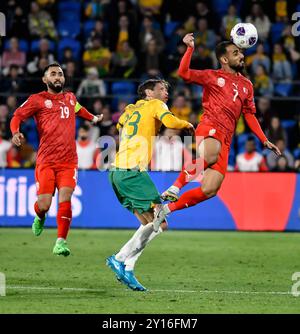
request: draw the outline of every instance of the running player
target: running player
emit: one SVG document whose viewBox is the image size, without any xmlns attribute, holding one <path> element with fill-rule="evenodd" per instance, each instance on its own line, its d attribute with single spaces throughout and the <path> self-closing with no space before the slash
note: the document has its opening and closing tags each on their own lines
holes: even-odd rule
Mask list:
<svg viewBox="0 0 300 334">
<path fill-rule="evenodd" d="M 151 240 L 167 228 L 167 223 L 163 222 L 156 232 L 153 231 L 153 224 L 151 223 L 154 217 L 154 211 L 155 203 L 159 208 L 161 201 L 160 196 L 155 186 L 146 171 L 152 156 L 153 143 L 162 123 L 168 128 L 181 129 L 187 129 L 192 133 L 194 130 L 192 124 L 179 119 L 172 115 L 166 104 L 168 97 L 168 84 L 164 80 L 156 79 L 150 79 L 141 84 L 138 89 L 139 100 L 134 104 L 128 105 L 119 120 L 118 129 L 122 131 L 120 147 L 109 175 L 110 181 L 117 197 L 121 204 L 135 215 L 141 224 L 138 229 L 132 237 L 121 249 L 116 255 L 113 255 L 106 259 L 106 263 L 114 272 L 119 280 L 133 290 L 142 291 L 147 290 L 137 280 L 133 272 L 135 263 L 145 247 Z"/>
<path fill-rule="evenodd" d="M 215 51 L 217 58 L 221 65 L 221 70 L 193 70 L 189 68 L 194 46 L 194 40 L 193 33 L 189 33 L 183 38 L 183 42 L 187 45 L 187 49 L 181 61 L 178 73 L 186 82 L 203 85 L 203 98 L 202 102 L 204 111 L 201 122 L 196 129 L 196 139 L 199 157 L 189 165 L 185 166 L 172 186 L 161 195 L 164 200 L 174 201 L 174 203 L 165 204 L 161 209 L 156 212 L 156 216 L 153 222 L 155 231 L 170 212 L 193 206 L 216 195 L 224 179 L 227 168 L 230 146 L 237 122 L 242 113 L 250 129 L 260 140 L 265 147 L 280 155 L 279 149 L 267 139 L 254 115 L 256 111 L 253 95 L 253 85 L 242 73 L 244 69 L 244 56 L 238 47 L 231 42 L 225 41 L 218 44 Z M 179 198 L 179 190 L 203 171 L 204 173 L 201 187 L 187 191 Z"/>
<path fill-rule="evenodd" d="M 73 93 L 69 92 L 63 92 L 63 88 L 65 81 L 63 70 L 58 63 L 53 63 L 45 68 L 42 80 L 47 85 L 47 90 L 30 96 L 15 112 L 10 125 L 11 131 L 13 135 L 12 142 L 19 147 L 22 143 L 23 135 L 19 130 L 21 122 L 32 116 L 33 116 L 36 122 L 40 140 L 36 164 L 35 175 L 37 190 L 37 200 L 34 206 L 36 214 L 32 227 L 32 230 L 35 236 L 39 236 L 43 230 L 47 212 L 50 207 L 53 195 L 57 187 L 58 193 L 59 206 L 57 214 L 57 223 L 58 229 L 57 236 L 57 240 L 53 249 L 53 254 L 67 256 L 71 253 L 66 241 L 72 218 L 71 197 L 77 182 L 77 158 L 75 138 L 75 115 L 91 121 L 95 123 L 101 121 L 102 115 L 94 116 L 78 103 Z"/>
</svg>

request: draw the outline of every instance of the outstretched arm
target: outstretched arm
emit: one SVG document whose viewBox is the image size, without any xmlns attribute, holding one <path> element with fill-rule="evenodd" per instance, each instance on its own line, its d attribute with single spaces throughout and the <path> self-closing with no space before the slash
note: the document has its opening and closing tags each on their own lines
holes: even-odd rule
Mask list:
<svg viewBox="0 0 300 334">
<path fill-rule="evenodd" d="M 194 128 L 192 124 L 186 121 L 182 120 L 181 120 L 173 115 L 172 113 L 168 112 L 166 112 L 166 113 L 162 115 L 161 120 L 164 126 L 168 128 L 175 129 L 187 129 L 191 135 L 194 135 Z"/>
<path fill-rule="evenodd" d="M 251 130 L 259 139 L 263 144 L 264 146 L 265 147 L 273 151 L 275 154 L 280 155 L 281 155 L 281 153 L 278 147 L 269 141 L 268 140 L 261 128 L 261 127 L 257 119 L 254 114 L 250 113 L 247 113 L 243 115 L 248 125 Z"/>
<path fill-rule="evenodd" d="M 77 102 L 76 101 L 75 111 L 77 116 L 81 117 L 82 118 L 94 122 L 92 123 L 97 123 L 102 121 L 103 117 L 103 114 L 96 116 L 90 113 L 87 109 L 83 107 Z"/>
</svg>

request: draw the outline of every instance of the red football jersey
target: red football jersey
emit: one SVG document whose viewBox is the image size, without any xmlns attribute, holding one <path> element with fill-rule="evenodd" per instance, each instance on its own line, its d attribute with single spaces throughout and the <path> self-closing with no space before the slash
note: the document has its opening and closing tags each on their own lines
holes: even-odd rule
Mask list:
<svg viewBox="0 0 300 334">
<path fill-rule="evenodd" d="M 235 131 L 236 125 L 242 113 L 250 113 L 254 114 L 256 111 L 253 94 L 253 87 L 251 82 L 241 74 L 234 74 L 220 70 L 193 70 L 189 69 L 190 79 L 189 81 L 203 86 L 203 92 L 202 103 L 204 111 L 201 121 L 202 124 L 206 124 L 213 125 L 225 134 L 231 137 Z"/>
<path fill-rule="evenodd" d="M 75 112 L 76 98 L 74 94 L 70 92 L 66 92 L 58 94 L 52 94 L 45 91 L 40 93 L 31 95 L 20 107 L 16 109 L 14 116 L 16 116 L 23 121 L 32 116 L 34 117 L 37 127 L 40 141 L 37 158 L 37 164 L 48 163 L 66 163 L 77 164 L 77 158 L 75 138 Z"/>
</svg>

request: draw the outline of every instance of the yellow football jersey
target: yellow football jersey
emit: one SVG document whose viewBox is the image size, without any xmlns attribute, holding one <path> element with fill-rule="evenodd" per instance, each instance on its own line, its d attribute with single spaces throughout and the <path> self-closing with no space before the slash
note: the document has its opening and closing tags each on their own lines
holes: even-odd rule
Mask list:
<svg viewBox="0 0 300 334">
<path fill-rule="evenodd" d="M 187 126 L 187 121 L 182 121 L 173 116 L 165 103 L 157 99 L 152 100 L 138 100 L 135 104 L 131 104 L 126 107 L 124 112 L 120 118 L 117 127 L 121 132 L 121 142 L 113 166 L 124 169 L 131 169 L 136 168 L 142 170 L 146 170 L 152 157 L 153 145 L 157 134 L 160 128 L 162 123 L 164 123 L 164 119 L 168 119 L 167 126 L 181 129 Z"/>
<path fill-rule="evenodd" d="M 152 156 L 153 143 L 162 123 L 161 122 L 162 118 L 168 114 L 171 114 L 166 104 L 160 100 L 154 99 L 152 100 L 138 100 L 135 104 L 131 104 L 126 107 L 124 112 L 119 119 L 118 129 L 122 128 L 120 146 L 113 165 L 119 168 L 123 168 L 128 169 L 137 168 L 141 170 L 146 170 Z"/>
</svg>

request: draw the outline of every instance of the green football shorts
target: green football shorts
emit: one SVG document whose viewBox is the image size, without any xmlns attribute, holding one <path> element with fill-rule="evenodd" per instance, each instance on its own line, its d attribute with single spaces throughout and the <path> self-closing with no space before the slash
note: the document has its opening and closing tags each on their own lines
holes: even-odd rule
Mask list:
<svg viewBox="0 0 300 334">
<path fill-rule="evenodd" d="M 121 204 L 130 211 L 133 212 L 136 210 L 140 213 L 148 211 L 152 208 L 155 203 L 161 203 L 160 195 L 153 182 L 150 177 L 146 171 L 133 170 L 119 169 L 114 169 L 109 172 L 109 179 L 116 195 Z"/>
</svg>

